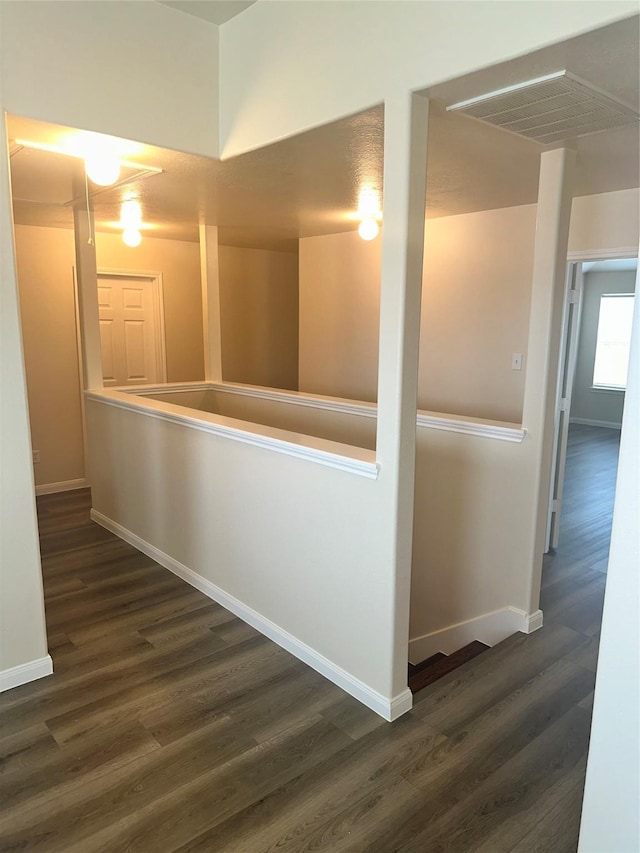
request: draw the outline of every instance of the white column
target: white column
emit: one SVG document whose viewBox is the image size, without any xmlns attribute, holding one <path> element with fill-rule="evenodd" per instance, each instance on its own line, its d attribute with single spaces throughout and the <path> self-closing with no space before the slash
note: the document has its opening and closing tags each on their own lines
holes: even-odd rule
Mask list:
<svg viewBox="0 0 640 853">
<path fill-rule="evenodd" d="M 77 204 L 74 208 L 74 220 L 76 276 L 83 376 L 82 380 L 84 389 L 101 389 L 103 385 L 103 378 L 99 318 L 96 258 L 94 236 L 94 225 L 92 212 L 85 202 Z M 74 182 L 74 192 L 77 198 L 84 190 L 84 175 Z"/>
<path fill-rule="evenodd" d="M 529 543 L 532 580 L 529 613 L 538 609 L 543 554 L 551 483 L 555 409 L 561 339 L 563 304 L 567 265 L 567 250 L 572 198 L 573 172 L 576 152 L 565 148 L 544 152 L 541 156 L 532 282 L 532 290 L 523 411 L 523 424 L 528 432 L 527 440 L 533 442 L 532 473 L 533 497 L 531 538 Z"/>
<path fill-rule="evenodd" d="M 222 381 L 222 352 L 221 329 L 218 250 L 218 226 L 209 226 L 201 223 L 199 232 L 200 240 L 200 252 L 202 292 L 205 381 L 218 382 Z"/>
<path fill-rule="evenodd" d="M 388 501 L 388 517 L 393 530 L 390 559 L 393 571 L 394 585 L 389 604 L 394 622 L 394 637 L 391 666 L 393 676 L 392 695 L 398 695 L 407 685 L 409 611 L 414 497 L 418 354 L 419 344 L 426 187 L 428 101 L 422 96 L 407 94 L 385 102 L 384 197 L 383 214 L 378 393 L 377 455 L 380 466 L 380 484 Z"/>
</svg>

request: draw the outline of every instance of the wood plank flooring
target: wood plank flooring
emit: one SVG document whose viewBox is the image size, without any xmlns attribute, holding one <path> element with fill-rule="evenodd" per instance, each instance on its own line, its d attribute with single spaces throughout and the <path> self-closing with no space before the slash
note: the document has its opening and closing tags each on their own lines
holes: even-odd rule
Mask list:
<svg viewBox="0 0 640 853">
<path fill-rule="evenodd" d="M 0 696 L 2 735 L 1 850 L 78 853 L 136 851 L 144 853 L 250 853 L 320 851 L 507 853 L 568 853 L 576 849 L 589 730 L 607 542 L 603 485 L 599 510 L 579 508 L 584 482 L 566 502 L 566 544 L 546 560 L 543 592 L 546 627 L 529 636 L 517 634 L 416 693 L 413 711 L 389 725 L 309 668 L 141 554 L 88 520 L 89 492 L 72 492 L 38 499 L 47 617 L 55 674 Z M 583 478 L 590 442 L 583 430 L 572 430 L 570 460 Z M 612 435 L 602 437 L 601 452 L 610 452 Z M 580 513 L 589 517 L 587 534 L 580 532 Z"/>
</svg>

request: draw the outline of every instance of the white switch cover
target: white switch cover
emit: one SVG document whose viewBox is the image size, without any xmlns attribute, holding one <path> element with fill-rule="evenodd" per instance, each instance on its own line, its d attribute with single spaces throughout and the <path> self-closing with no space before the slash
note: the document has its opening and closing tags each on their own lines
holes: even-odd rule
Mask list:
<svg viewBox="0 0 640 853">
<path fill-rule="evenodd" d="M 513 370 L 521 370 L 522 366 L 522 353 L 512 353 L 511 368 Z"/>
<path fill-rule="evenodd" d="M 40 463 L 40 451 L 38 450 L 34 450 L 32 451 L 33 457 L 33 463 L 36 464 Z"/>
</svg>

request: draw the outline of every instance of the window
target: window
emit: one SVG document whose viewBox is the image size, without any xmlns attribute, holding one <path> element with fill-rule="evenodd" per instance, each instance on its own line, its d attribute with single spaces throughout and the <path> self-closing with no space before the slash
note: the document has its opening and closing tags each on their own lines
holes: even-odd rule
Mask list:
<svg viewBox="0 0 640 853">
<path fill-rule="evenodd" d="M 634 300 L 634 294 L 602 294 L 600 304 L 593 381 L 593 387 L 623 390 L 626 388 Z"/>
</svg>

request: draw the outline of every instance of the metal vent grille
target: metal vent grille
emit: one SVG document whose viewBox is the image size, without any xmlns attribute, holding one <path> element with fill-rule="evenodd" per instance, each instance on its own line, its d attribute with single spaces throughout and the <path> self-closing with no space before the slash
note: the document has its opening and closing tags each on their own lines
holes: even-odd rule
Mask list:
<svg viewBox="0 0 640 853">
<path fill-rule="evenodd" d="M 485 122 L 531 139 L 542 144 L 550 144 L 609 129 L 620 127 L 638 122 L 638 113 L 629 107 L 565 71 L 554 73 L 457 103 L 447 107 L 447 111 L 458 111 Z"/>
</svg>

